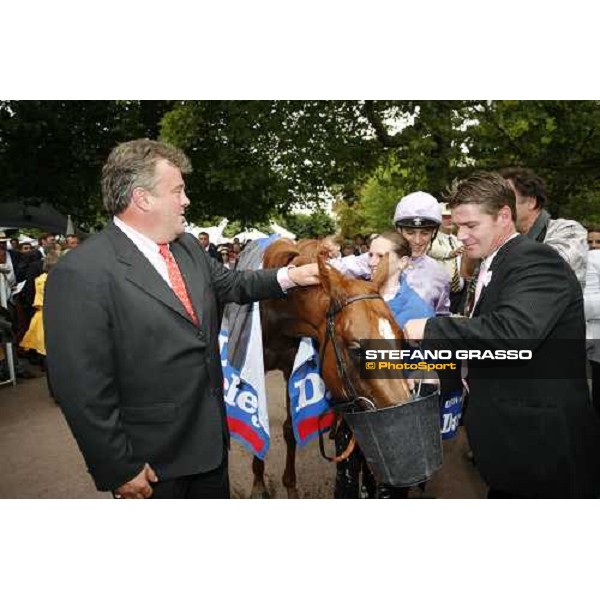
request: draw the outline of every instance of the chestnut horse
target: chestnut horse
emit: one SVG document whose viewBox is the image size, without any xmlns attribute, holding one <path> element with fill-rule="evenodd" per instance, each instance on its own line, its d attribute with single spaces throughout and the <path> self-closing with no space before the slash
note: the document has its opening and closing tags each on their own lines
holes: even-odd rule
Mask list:
<svg viewBox="0 0 600 600">
<path fill-rule="evenodd" d="M 402 333 L 387 305 L 378 294 L 378 290 L 387 277 L 387 258 L 381 262 L 372 282 L 347 278 L 325 263 L 326 249 L 313 239 L 295 243 L 284 238 L 274 242 L 264 251 L 263 268 L 318 262 L 321 284 L 316 286 L 290 289 L 287 298 L 262 301 L 260 305 L 265 371 L 281 370 L 287 383 L 291 374 L 300 337 L 310 337 L 317 341 L 321 356 L 321 374 L 335 402 L 367 397 L 378 408 L 407 402 L 411 396 L 405 379 L 361 379 L 359 375 L 360 339 L 402 339 Z M 286 465 L 282 480 L 289 498 L 297 498 L 295 463 L 296 444 L 291 423 L 289 394 L 286 387 L 287 418 L 282 428 L 287 448 Z M 264 462 L 254 456 L 253 463 L 254 480 L 252 498 L 268 498 L 264 480 Z"/>
</svg>

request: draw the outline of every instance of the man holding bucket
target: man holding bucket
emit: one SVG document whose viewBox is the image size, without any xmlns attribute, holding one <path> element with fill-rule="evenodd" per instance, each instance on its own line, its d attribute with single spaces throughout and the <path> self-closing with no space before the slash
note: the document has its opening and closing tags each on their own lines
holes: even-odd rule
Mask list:
<svg viewBox="0 0 600 600">
<path fill-rule="evenodd" d="M 477 173 L 455 185 L 448 201 L 467 257 L 482 260 L 471 319 L 444 317 L 411 320 L 405 325 L 405 334 L 411 340 L 423 340 L 423 347 L 446 347 L 454 351 L 467 349 L 496 350 L 523 345 L 533 350 L 533 360 L 504 362 L 469 361 L 467 382 L 470 388 L 470 404 L 466 419 L 467 432 L 477 466 L 490 489 L 487 497 L 597 497 L 600 492 L 600 422 L 591 408 L 585 372 L 585 325 L 581 289 L 570 267 L 553 249 L 518 234 L 515 227 L 516 212 L 514 191 L 506 180 L 496 173 Z"/>
</svg>

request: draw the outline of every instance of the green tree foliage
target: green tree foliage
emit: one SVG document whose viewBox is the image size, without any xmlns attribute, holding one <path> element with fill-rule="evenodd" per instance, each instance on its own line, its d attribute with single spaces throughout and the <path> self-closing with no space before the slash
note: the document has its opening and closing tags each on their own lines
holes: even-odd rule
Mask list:
<svg viewBox="0 0 600 600">
<path fill-rule="evenodd" d="M 469 156 L 477 168 L 495 170 L 503 167 L 516 165 L 529 167 L 545 179 L 548 185 L 551 211 L 555 216 L 567 216 L 585 220 L 589 211 L 598 214 L 600 207 L 599 185 L 600 181 L 600 104 L 595 101 L 498 101 L 479 105 L 472 113 L 476 122 L 468 130 L 468 140 Z"/>
<path fill-rule="evenodd" d="M 119 142 L 140 137 L 156 137 L 158 133 L 158 115 L 171 105 L 164 102 L 46 101 L 8 101 L 0 103 L 0 197 L 4 202 L 26 199 L 32 202 L 46 200 L 59 210 L 72 215 L 77 223 L 86 222 L 91 225 L 103 217 L 100 189 L 101 167 L 112 148 Z"/>
<path fill-rule="evenodd" d="M 272 215 L 286 214 L 295 203 L 318 209 L 327 190 L 338 198 L 338 214 L 344 235 L 389 227 L 395 202 L 407 192 L 423 189 L 439 197 L 454 178 L 462 177 L 476 169 L 495 169 L 516 165 L 531 167 L 547 180 L 552 214 L 587 221 L 600 218 L 600 109 L 597 102 L 533 101 L 411 101 L 134 101 L 76 102 L 0 101 L 0 200 L 44 199 L 63 212 L 72 214 L 77 222 L 92 224 L 103 217 L 99 185 L 101 168 L 111 148 L 119 142 L 138 137 L 162 138 L 181 146 L 191 157 L 195 171 L 187 180 L 191 203 L 189 219 L 198 222 L 225 216 L 246 225 L 267 222 Z"/>
<path fill-rule="evenodd" d="M 370 225 L 381 227 L 385 222 L 385 211 L 392 218 L 394 199 L 421 188 L 441 198 L 448 184 L 455 178 L 461 178 L 476 170 L 497 170 L 510 166 L 530 167 L 547 181 L 552 215 L 588 221 L 600 219 L 600 176 L 596 167 L 600 162 L 600 104 L 594 101 L 571 102 L 563 101 L 456 101 L 449 102 L 413 101 L 409 102 L 365 102 L 364 111 L 381 145 L 380 166 L 366 184 L 356 187 L 363 216 Z M 392 134 L 389 124 L 390 116 L 397 123 L 403 124 L 400 130 Z"/>
<path fill-rule="evenodd" d="M 284 217 L 278 217 L 277 222 L 283 225 L 287 229 L 297 235 L 299 239 L 315 239 L 333 234 L 336 230 L 336 225 L 334 220 L 322 210 L 316 210 L 311 214 L 289 214 Z"/>
<path fill-rule="evenodd" d="M 389 165 L 378 168 L 375 172 L 360 188 L 358 193 L 360 198 L 360 229 L 354 233 L 363 232 L 369 233 L 380 232 L 393 228 L 393 215 L 398 201 L 405 195 L 418 189 L 424 189 L 428 188 L 423 183 L 426 174 L 422 171 L 420 178 L 416 177 L 416 173 L 398 165 L 395 157 L 391 156 Z M 353 235 L 353 231 L 348 231 L 347 234 Z"/>
<path fill-rule="evenodd" d="M 354 197 L 359 201 L 351 204 L 338 203 L 337 210 L 343 238 L 351 238 L 357 233 L 380 232 L 391 228 L 395 206 L 402 196 L 417 190 L 428 191 L 440 199 L 451 180 L 469 167 L 469 159 L 464 150 L 467 137 L 466 126 L 474 109 L 479 103 L 475 101 L 367 101 L 361 105 L 362 113 L 367 120 L 378 144 L 378 166 L 372 170 L 369 178 L 356 181 Z"/>
<path fill-rule="evenodd" d="M 380 165 L 388 169 L 389 184 L 410 190 L 425 189 L 438 197 L 445 189 L 449 181 L 465 166 L 464 143 L 466 138 L 465 125 L 478 101 L 366 101 L 363 107 L 363 111 L 371 126 L 380 145 Z M 395 133 L 389 133 L 393 129 L 397 129 Z"/>
<path fill-rule="evenodd" d="M 374 162 L 377 154 L 370 151 L 373 142 L 366 139 L 367 126 L 356 103 L 313 101 L 198 101 L 178 103 L 161 121 L 162 138 L 184 148 L 194 163 L 194 172 L 188 179 L 188 186 L 193 202 L 189 212 L 193 220 L 209 214 L 219 213 L 243 221 L 262 219 L 275 212 L 281 212 L 293 204 L 316 207 L 322 203 L 322 194 L 332 185 L 356 181 Z"/>
<path fill-rule="evenodd" d="M 365 225 L 365 218 L 363 206 L 360 201 L 351 202 L 340 199 L 334 205 L 333 209 L 336 215 L 338 228 L 338 236 L 340 240 L 351 239 L 358 233 L 362 232 Z"/>
</svg>

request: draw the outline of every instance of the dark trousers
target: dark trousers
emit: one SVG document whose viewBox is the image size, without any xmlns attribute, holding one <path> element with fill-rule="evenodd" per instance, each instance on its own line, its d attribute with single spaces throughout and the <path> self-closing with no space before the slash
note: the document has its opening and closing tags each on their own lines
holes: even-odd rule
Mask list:
<svg viewBox="0 0 600 600">
<path fill-rule="evenodd" d="M 170 480 L 159 481 L 152 485 L 153 489 L 153 494 L 151 498 L 156 499 L 230 499 L 227 450 L 224 450 L 224 456 L 222 464 L 216 469 L 205 473 L 201 473 L 177 478 Z"/>
</svg>

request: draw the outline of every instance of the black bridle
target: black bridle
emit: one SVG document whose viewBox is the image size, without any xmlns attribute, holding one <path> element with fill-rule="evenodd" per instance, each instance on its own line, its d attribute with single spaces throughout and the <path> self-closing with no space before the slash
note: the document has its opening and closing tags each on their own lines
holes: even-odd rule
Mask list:
<svg viewBox="0 0 600 600">
<path fill-rule="evenodd" d="M 336 315 L 349 305 L 357 301 L 370 300 L 383 300 L 381 295 L 374 294 L 361 294 L 347 298 L 343 303 L 336 302 L 332 299 L 326 315 L 326 326 L 325 339 L 320 350 L 320 362 L 321 374 L 323 369 L 325 350 L 328 342 L 331 341 L 334 350 L 337 371 L 341 381 L 345 401 L 335 403 L 333 408 L 339 415 L 345 409 L 353 409 L 359 406 L 373 410 L 375 406 L 372 400 L 358 394 L 352 380 L 348 375 L 346 365 L 341 351 L 336 341 L 335 320 Z M 326 454 L 322 431 L 319 425 L 319 448 L 323 457 L 330 462 L 339 462 L 347 458 L 354 449 L 354 439 L 352 438 L 346 449 L 340 456 L 330 457 Z M 333 434 L 335 426 L 331 433 Z"/>
<path fill-rule="evenodd" d="M 320 360 L 321 370 L 323 369 L 325 350 L 328 342 L 331 341 L 334 351 L 337 371 L 341 381 L 342 389 L 345 399 L 344 405 L 356 404 L 358 400 L 363 400 L 374 408 L 372 400 L 359 395 L 351 379 L 348 375 L 346 364 L 344 358 L 336 341 L 335 320 L 336 315 L 343 311 L 347 306 L 357 301 L 370 300 L 384 300 L 379 294 L 372 293 L 370 294 L 361 294 L 349 297 L 342 303 L 336 302 L 332 299 L 326 315 L 326 328 L 325 339 L 320 352 Z"/>
</svg>

